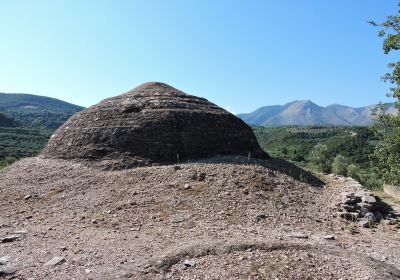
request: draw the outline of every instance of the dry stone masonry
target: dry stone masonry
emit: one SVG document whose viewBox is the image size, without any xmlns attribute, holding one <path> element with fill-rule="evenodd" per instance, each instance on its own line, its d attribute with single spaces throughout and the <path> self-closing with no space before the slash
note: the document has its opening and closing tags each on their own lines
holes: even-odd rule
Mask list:
<svg viewBox="0 0 400 280">
<path fill-rule="evenodd" d="M 388 224 L 393 224 L 397 223 L 399 217 L 399 213 L 397 213 L 387 204 L 382 201 L 377 197 L 376 197 L 368 190 L 355 180 L 351 178 L 345 178 L 345 182 L 352 185 L 355 189 L 355 191 L 341 193 L 342 197 L 341 201 L 338 205 L 338 211 L 335 215 L 349 221 L 358 222 L 359 226 L 365 228 L 373 227 L 374 224 L 381 222 Z"/>
<path fill-rule="evenodd" d="M 50 140 L 42 155 L 47 158 L 97 160 L 107 161 L 111 164 L 120 168 L 159 163 L 175 163 L 189 159 L 203 158 L 218 155 L 239 155 L 265 159 L 269 156 L 260 148 L 250 127 L 237 117 L 203 98 L 192 96 L 163 83 L 152 82 L 144 84 L 124 94 L 107 99 L 73 116 L 61 127 L 57 130 Z"/>
</svg>

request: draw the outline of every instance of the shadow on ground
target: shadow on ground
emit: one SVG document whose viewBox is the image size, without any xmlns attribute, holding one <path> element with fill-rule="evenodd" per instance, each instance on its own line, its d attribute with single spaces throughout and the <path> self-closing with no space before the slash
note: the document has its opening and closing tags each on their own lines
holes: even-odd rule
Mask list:
<svg viewBox="0 0 400 280">
<path fill-rule="evenodd" d="M 223 156 L 219 157 L 216 157 L 204 159 L 189 161 L 184 162 L 187 163 L 214 163 L 237 164 L 243 164 L 260 165 L 270 169 L 274 171 L 277 171 L 287 175 L 297 180 L 315 187 L 322 187 L 326 184 L 322 180 L 309 171 L 306 170 L 292 163 L 282 159 L 277 158 L 273 158 L 266 160 L 253 159 L 249 159 L 245 157 L 237 156 Z"/>
</svg>

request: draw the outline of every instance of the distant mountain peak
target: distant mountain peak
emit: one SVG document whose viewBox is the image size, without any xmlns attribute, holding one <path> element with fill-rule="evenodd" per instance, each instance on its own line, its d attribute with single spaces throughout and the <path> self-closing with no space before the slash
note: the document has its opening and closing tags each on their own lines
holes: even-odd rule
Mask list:
<svg viewBox="0 0 400 280">
<path fill-rule="evenodd" d="M 298 100 L 282 105 L 264 106 L 251 113 L 237 115 L 242 119 L 249 124 L 253 125 L 270 126 L 295 125 L 301 126 L 318 125 L 354 126 L 368 126 L 372 124 L 373 118 L 371 110 L 374 106 L 374 105 L 364 107 L 356 108 L 339 104 L 332 104 L 326 107 L 320 106 L 309 100 Z"/>
</svg>

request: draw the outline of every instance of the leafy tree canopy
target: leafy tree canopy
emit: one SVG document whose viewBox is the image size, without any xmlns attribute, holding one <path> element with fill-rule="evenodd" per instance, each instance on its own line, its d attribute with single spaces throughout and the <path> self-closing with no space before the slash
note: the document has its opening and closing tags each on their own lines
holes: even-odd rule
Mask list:
<svg viewBox="0 0 400 280">
<path fill-rule="evenodd" d="M 377 109 L 376 114 L 377 119 L 375 127 L 380 139 L 375 151 L 373 159 L 379 173 L 383 181 L 387 183 L 400 184 L 400 99 L 400 61 L 394 62 L 388 64 L 390 71 L 382 77 L 383 81 L 387 82 L 391 84 L 390 90 L 387 95 L 395 99 L 396 114 L 385 113 L 385 109 L 389 104 L 383 104 Z M 400 9 L 396 15 L 388 16 L 384 22 L 380 23 L 370 22 L 372 25 L 381 27 L 378 36 L 383 38 L 383 50 L 385 54 L 400 50 Z"/>
</svg>

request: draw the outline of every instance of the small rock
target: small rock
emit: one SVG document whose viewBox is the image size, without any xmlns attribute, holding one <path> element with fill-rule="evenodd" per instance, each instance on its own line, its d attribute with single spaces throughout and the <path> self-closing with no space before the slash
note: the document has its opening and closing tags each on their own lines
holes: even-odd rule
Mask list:
<svg viewBox="0 0 400 280">
<path fill-rule="evenodd" d="M 360 207 L 357 205 L 351 205 L 343 204 L 345 205 L 341 205 L 341 208 L 349 212 L 353 212 L 357 210 Z"/>
<path fill-rule="evenodd" d="M 385 219 L 385 221 L 384 219 L 382 223 L 386 226 L 391 225 L 393 224 L 392 220 Z"/>
<path fill-rule="evenodd" d="M 86 269 L 84 270 L 86 274 L 89 274 L 93 272 L 94 271 L 90 269 Z"/>
<path fill-rule="evenodd" d="M 360 217 L 364 218 L 370 211 L 371 210 L 365 207 L 362 207 L 360 210 L 360 214 L 359 212 Z"/>
<path fill-rule="evenodd" d="M 369 210 L 370 211 L 372 211 L 374 207 L 373 205 L 363 202 L 358 203 L 356 204 L 361 208 L 365 208 Z"/>
<path fill-rule="evenodd" d="M 372 212 L 368 212 L 365 216 L 364 218 L 370 221 L 376 221 L 376 217 L 375 216 Z"/>
<path fill-rule="evenodd" d="M 332 235 L 326 235 L 322 237 L 325 239 L 328 240 L 335 240 L 335 237 Z"/>
<path fill-rule="evenodd" d="M 67 250 L 67 246 L 61 246 L 60 249 L 62 251 L 66 251 Z"/>
<path fill-rule="evenodd" d="M 1 257 L 0 260 L 0 265 L 5 265 L 11 261 L 11 257 L 6 255 L 6 256 Z"/>
<path fill-rule="evenodd" d="M 258 222 L 264 219 L 266 219 L 266 215 L 264 214 L 260 214 L 256 216 L 256 221 Z"/>
<path fill-rule="evenodd" d="M 305 234 L 300 232 L 296 232 L 289 235 L 289 237 L 290 237 L 302 239 L 308 239 L 308 236 Z"/>
<path fill-rule="evenodd" d="M 355 193 L 354 194 L 355 197 L 363 199 L 362 198 L 364 197 L 369 195 L 369 194 L 362 190 L 360 190 Z"/>
<path fill-rule="evenodd" d="M 141 230 L 141 226 L 135 226 L 137 227 L 133 227 L 128 230 L 132 231 L 140 231 Z"/>
<path fill-rule="evenodd" d="M 344 219 L 349 220 L 353 221 L 357 220 L 359 214 L 358 213 L 342 212 L 338 212 L 336 215 L 342 218 L 346 218 Z"/>
<path fill-rule="evenodd" d="M 53 258 L 44 264 L 47 266 L 54 266 L 60 264 L 65 261 L 64 257 L 56 256 L 57 257 L 53 257 Z"/>
<path fill-rule="evenodd" d="M 191 188 L 191 187 L 187 182 L 184 186 L 184 189 L 187 190 Z"/>
<path fill-rule="evenodd" d="M 197 263 L 193 260 L 185 260 L 184 263 L 185 266 L 188 267 L 194 267 L 196 264 Z"/>
<path fill-rule="evenodd" d="M 200 182 L 205 180 L 206 176 L 206 173 L 202 172 L 198 175 L 198 181 L 200 181 Z"/>
<path fill-rule="evenodd" d="M 371 203 L 376 203 L 376 199 L 375 197 L 371 195 L 366 195 L 368 196 L 363 196 L 362 198 L 362 202 L 368 203 L 373 204 Z"/>
<path fill-rule="evenodd" d="M 370 228 L 372 223 L 371 222 L 371 221 L 364 219 L 359 222 L 359 226 L 363 228 Z"/>
<path fill-rule="evenodd" d="M 23 239 L 24 236 L 20 234 L 12 234 L 7 236 L 1 240 L 1 243 L 6 243 L 15 241 Z"/>
<path fill-rule="evenodd" d="M 17 269 L 14 267 L 7 267 L 5 268 L 0 270 L 0 277 L 4 277 L 12 275 L 17 272 Z"/>
<path fill-rule="evenodd" d="M 25 196 L 24 199 L 24 200 L 28 200 L 33 197 L 29 194 Z"/>
</svg>

